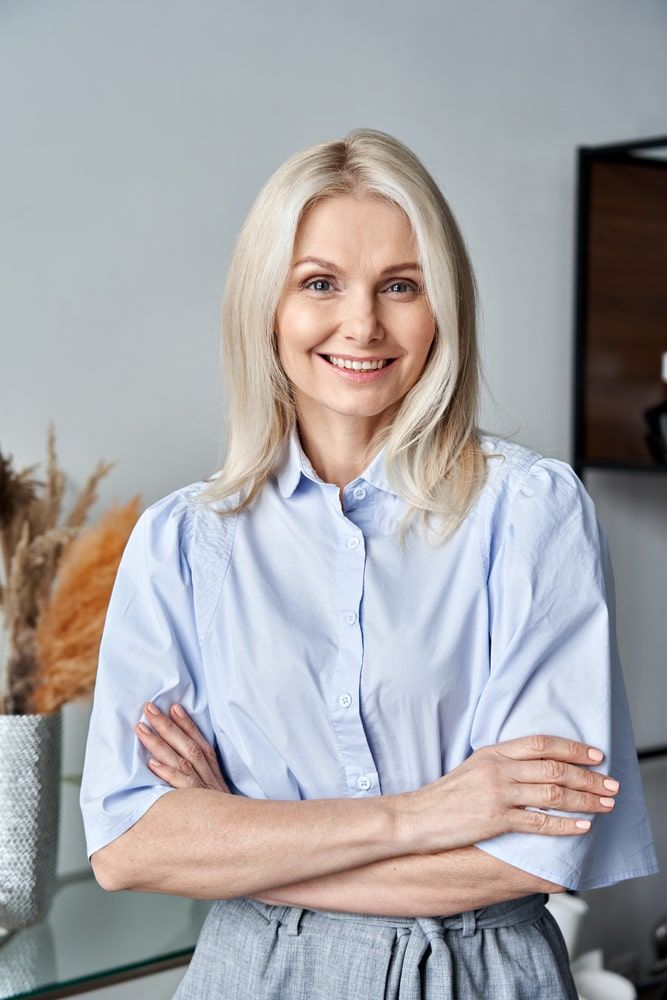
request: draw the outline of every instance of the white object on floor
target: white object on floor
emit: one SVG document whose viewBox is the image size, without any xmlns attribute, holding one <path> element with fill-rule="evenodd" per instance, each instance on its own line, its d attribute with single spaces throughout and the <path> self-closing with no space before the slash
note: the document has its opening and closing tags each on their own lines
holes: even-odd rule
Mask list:
<svg viewBox="0 0 667 1000">
<path fill-rule="evenodd" d="M 602 948 L 598 948 L 586 952 L 580 955 L 571 963 L 571 967 L 574 972 L 596 970 L 604 970 L 604 957 Z"/>
<path fill-rule="evenodd" d="M 594 970 L 582 970 L 573 973 L 576 987 L 579 994 L 580 1000 L 636 1000 L 637 994 L 634 984 L 627 979 L 611 971 L 596 969 Z"/>
<path fill-rule="evenodd" d="M 566 944 L 571 962 L 576 955 L 582 927 L 583 921 L 590 908 L 588 904 L 580 897 L 564 893 L 551 894 L 546 904 L 559 926 Z"/>
</svg>

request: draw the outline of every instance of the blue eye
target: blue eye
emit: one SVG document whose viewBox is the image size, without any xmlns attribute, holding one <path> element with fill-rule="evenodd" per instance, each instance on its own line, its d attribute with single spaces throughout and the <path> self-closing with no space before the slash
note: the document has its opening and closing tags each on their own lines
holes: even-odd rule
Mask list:
<svg viewBox="0 0 667 1000">
<path fill-rule="evenodd" d="M 313 279 L 307 282 L 302 286 L 305 288 L 309 288 L 315 284 L 324 284 L 328 285 L 331 283 L 326 279 Z"/>
</svg>

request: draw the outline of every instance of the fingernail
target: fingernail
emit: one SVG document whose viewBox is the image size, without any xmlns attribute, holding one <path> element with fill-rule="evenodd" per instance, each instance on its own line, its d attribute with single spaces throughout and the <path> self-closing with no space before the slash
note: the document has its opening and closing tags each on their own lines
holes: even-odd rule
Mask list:
<svg viewBox="0 0 667 1000">
<path fill-rule="evenodd" d="M 147 703 L 146 709 L 147 708 L 148 713 L 155 715 L 159 715 L 160 713 L 158 708 L 152 703 Z"/>
<path fill-rule="evenodd" d="M 139 722 L 138 727 L 141 731 L 142 731 L 147 734 L 150 734 L 150 731 L 148 727 L 144 724 Z"/>
<path fill-rule="evenodd" d="M 155 760 L 155 759 L 151 757 L 149 761 L 152 766 L 156 767 L 160 767 L 161 766 L 159 761 Z"/>
<path fill-rule="evenodd" d="M 605 779 L 603 783 L 606 788 L 610 790 L 614 791 L 618 790 L 619 786 L 619 782 L 613 779 Z"/>
<path fill-rule="evenodd" d="M 185 713 L 181 706 L 175 703 L 172 707 L 175 714 L 181 717 L 185 717 Z"/>
<path fill-rule="evenodd" d="M 588 757 L 595 761 L 600 761 L 603 759 L 604 755 L 599 749 L 590 748 L 588 752 Z"/>
</svg>

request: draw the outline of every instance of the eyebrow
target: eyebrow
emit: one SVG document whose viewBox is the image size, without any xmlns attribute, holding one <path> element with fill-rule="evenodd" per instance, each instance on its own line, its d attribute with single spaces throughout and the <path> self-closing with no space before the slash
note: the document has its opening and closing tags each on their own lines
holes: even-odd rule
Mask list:
<svg viewBox="0 0 667 1000">
<path fill-rule="evenodd" d="M 332 262 L 326 260 L 318 257 L 309 256 L 300 259 L 294 263 L 293 268 L 295 268 L 302 264 L 310 263 L 340 273 L 342 269 Z M 380 273 L 383 275 L 393 271 L 404 270 L 412 270 L 421 271 L 420 264 L 413 262 L 406 262 L 391 265 L 383 269 Z"/>
</svg>

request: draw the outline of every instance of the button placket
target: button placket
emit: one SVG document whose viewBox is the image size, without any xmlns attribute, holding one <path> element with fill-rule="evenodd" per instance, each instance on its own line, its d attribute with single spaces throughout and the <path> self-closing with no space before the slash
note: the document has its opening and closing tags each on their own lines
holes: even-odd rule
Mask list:
<svg viewBox="0 0 667 1000">
<path fill-rule="evenodd" d="M 352 693 L 359 691 L 363 656 L 363 640 L 359 613 L 363 596 L 366 555 L 364 534 L 358 528 L 356 534 L 349 534 L 355 527 L 346 519 L 339 533 L 336 553 L 335 594 L 339 617 L 338 654 L 330 684 L 331 697 L 329 701 L 332 725 L 335 733 L 349 796 L 377 793 L 379 788 L 377 771 L 362 722 L 359 703 Z"/>
</svg>

